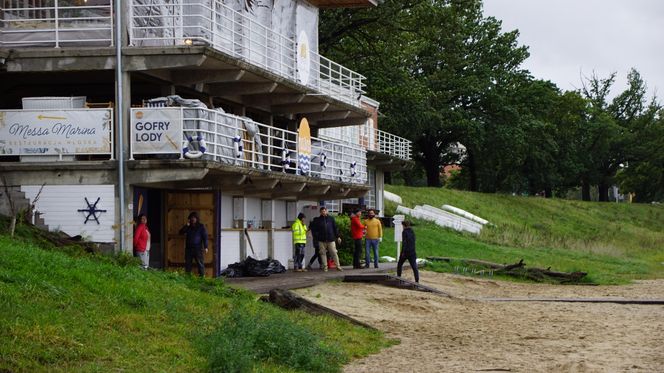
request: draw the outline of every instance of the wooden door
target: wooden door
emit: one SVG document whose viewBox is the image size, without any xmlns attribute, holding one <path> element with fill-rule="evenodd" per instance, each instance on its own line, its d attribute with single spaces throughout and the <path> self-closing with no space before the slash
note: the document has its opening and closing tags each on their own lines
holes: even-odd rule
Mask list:
<svg viewBox="0 0 664 373">
<path fill-rule="evenodd" d="M 214 274 L 215 252 L 217 232 L 217 223 L 215 220 L 215 205 L 214 194 L 211 192 L 168 192 L 166 195 L 166 222 L 165 220 L 167 242 L 165 246 L 165 264 L 167 269 L 184 269 L 185 263 L 185 236 L 179 234 L 180 228 L 187 223 L 187 218 L 190 212 L 194 211 L 198 212 L 201 223 L 205 224 L 208 235 L 208 252 L 205 256 L 205 260 L 206 276 L 212 277 Z M 197 274 L 195 260 L 192 266 L 192 273 Z"/>
</svg>

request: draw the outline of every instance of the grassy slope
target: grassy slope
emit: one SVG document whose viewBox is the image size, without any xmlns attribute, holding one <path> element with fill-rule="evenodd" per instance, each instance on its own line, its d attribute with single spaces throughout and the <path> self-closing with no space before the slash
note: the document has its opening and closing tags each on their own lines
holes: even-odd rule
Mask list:
<svg viewBox="0 0 664 373">
<path fill-rule="evenodd" d="M 174 273 L 143 271 L 132 265 L 124 267 L 88 256 L 76 258 L 61 252 L 42 249 L 28 242 L 14 240 L 0 234 L 0 371 L 74 371 L 95 372 L 118 371 L 258 371 L 287 372 L 299 364 L 301 372 L 323 365 L 329 371 L 336 371 L 351 358 L 370 354 L 390 343 L 379 334 L 327 317 L 313 317 L 299 313 L 289 313 L 255 300 L 253 295 L 226 287 L 218 280 L 201 280 Z M 240 314 L 245 329 L 235 331 L 231 341 L 222 331 L 233 327 L 237 320 L 228 317 Z M 296 355 L 300 349 L 313 356 Z M 298 341 L 308 340 L 307 346 L 299 346 Z"/>
<path fill-rule="evenodd" d="M 664 206 L 588 202 L 475 193 L 436 188 L 412 188 L 400 186 L 387 186 L 388 190 L 401 196 L 405 206 L 412 207 L 419 204 L 427 204 L 437 207 L 448 204 L 464 209 L 484 218 L 495 224 L 494 228 L 485 228 L 479 236 L 458 233 L 419 221 L 416 230 L 418 237 L 418 254 L 422 256 L 433 255 L 484 259 L 497 262 L 514 262 L 523 257 L 529 265 L 547 267 L 564 271 L 580 270 L 589 272 L 590 280 L 602 283 L 622 283 L 635 278 L 664 277 Z M 396 205 L 388 204 L 387 212 L 392 213 Z"/>
</svg>

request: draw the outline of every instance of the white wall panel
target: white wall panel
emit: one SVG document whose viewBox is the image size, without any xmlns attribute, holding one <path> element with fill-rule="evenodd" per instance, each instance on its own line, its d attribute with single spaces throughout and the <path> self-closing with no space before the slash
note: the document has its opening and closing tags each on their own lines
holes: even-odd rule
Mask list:
<svg viewBox="0 0 664 373">
<path fill-rule="evenodd" d="M 289 259 L 292 259 L 293 253 L 292 234 L 290 231 L 282 230 L 275 231 L 273 236 L 274 248 L 274 259 L 278 260 L 280 263 L 286 267 L 288 266 Z"/>
<path fill-rule="evenodd" d="M 222 270 L 228 267 L 228 265 L 235 263 L 240 261 L 240 234 L 244 232 L 237 230 L 221 230 L 221 243 L 220 266 Z"/>
<path fill-rule="evenodd" d="M 115 204 L 114 185 L 45 185 L 36 204 L 36 211 L 40 212 L 45 223 L 51 231 L 61 231 L 71 235 L 82 235 L 84 239 L 96 242 L 114 242 L 115 236 Z M 106 212 L 97 212 L 98 224 L 92 216 L 85 224 L 86 212 L 79 212 L 78 210 L 88 208 L 85 198 L 92 204 L 99 198 L 96 208 L 100 210 L 106 210 Z M 34 185 L 21 186 L 21 190 L 32 203 L 42 186 Z"/>
<path fill-rule="evenodd" d="M 274 228 L 282 228 L 288 225 L 286 205 L 286 201 L 282 200 L 275 200 L 273 205 L 274 223 Z"/>
<path fill-rule="evenodd" d="M 245 200 L 246 207 L 246 212 L 245 219 L 249 222 L 253 222 L 255 228 L 259 228 L 261 218 L 262 214 L 262 203 L 261 199 L 257 198 L 247 197 Z"/>
<path fill-rule="evenodd" d="M 227 193 L 221 193 L 221 228 L 232 228 L 233 224 L 233 196 Z"/>
</svg>

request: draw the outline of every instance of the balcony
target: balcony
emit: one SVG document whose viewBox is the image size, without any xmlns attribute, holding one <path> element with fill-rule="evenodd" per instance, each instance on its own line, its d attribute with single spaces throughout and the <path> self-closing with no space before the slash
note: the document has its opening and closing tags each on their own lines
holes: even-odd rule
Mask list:
<svg viewBox="0 0 664 373">
<path fill-rule="evenodd" d="M 254 65 L 297 83 L 305 85 L 319 93 L 360 108 L 359 99 L 364 87 L 364 76 L 342 66 L 312 51 L 308 54 L 309 72 L 308 77 L 302 77 L 302 71 L 298 71 L 297 54 L 297 42 L 292 38 L 281 34 L 267 27 L 224 4 L 221 0 L 177 0 L 172 2 L 158 1 L 147 3 L 143 0 L 132 0 L 130 14 L 130 37 L 132 46 L 178 46 L 207 45 L 218 51 Z"/>
<path fill-rule="evenodd" d="M 198 159 L 228 166 L 286 174 L 299 175 L 337 182 L 363 185 L 367 183 L 366 151 L 358 145 L 311 137 L 311 150 L 309 162 L 300 156 L 300 135 L 296 132 L 286 130 L 256 122 L 248 118 L 227 114 L 220 111 L 200 108 L 165 107 L 161 108 L 133 108 L 131 112 L 130 159 Z"/>
<path fill-rule="evenodd" d="M 55 48 L 73 46 L 113 46 L 113 6 L 110 0 L 83 1 L 65 0 L 44 0 L 37 2 L 30 2 L 18 0 L 4 0 L 0 20 L 0 47 L 12 48 L 21 47 L 51 47 Z M 41 6 L 29 6 L 37 3 Z"/>
</svg>

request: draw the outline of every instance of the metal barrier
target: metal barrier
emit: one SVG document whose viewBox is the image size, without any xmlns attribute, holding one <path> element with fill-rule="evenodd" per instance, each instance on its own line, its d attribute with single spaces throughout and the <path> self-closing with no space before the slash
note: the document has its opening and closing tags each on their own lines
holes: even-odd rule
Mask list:
<svg viewBox="0 0 664 373">
<path fill-rule="evenodd" d="M 19 46 L 44 46 L 57 48 L 63 46 L 113 46 L 113 13 L 112 4 L 110 0 L 105 4 L 87 5 L 87 1 L 83 2 L 77 2 L 65 0 L 44 0 L 37 2 L 30 2 L 19 0 L 3 0 L 0 15 L 0 46 L 14 47 Z"/>
<path fill-rule="evenodd" d="M 359 146 L 339 141 L 311 137 L 310 168 L 308 172 L 301 171 L 298 153 L 298 133 L 256 122 L 248 118 L 236 116 L 219 111 L 200 108 L 182 108 L 133 108 L 131 114 L 132 121 L 131 130 L 130 157 L 150 155 L 178 154 L 178 158 L 183 158 L 183 148 L 194 148 L 200 158 L 247 168 L 263 169 L 278 172 L 295 173 L 307 176 L 343 182 L 363 184 L 367 183 L 366 151 Z M 162 146 L 152 145 L 138 149 L 137 144 L 141 134 L 137 131 L 138 118 L 170 118 L 178 132 L 177 138 L 170 137 Z M 153 123 L 165 122 L 160 119 L 154 119 Z M 177 117 L 167 113 L 177 111 Z M 203 143 L 206 151 L 200 152 Z"/>
<path fill-rule="evenodd" d="M 226 5 L 220 0 L 205 1 L 201 0 L 154 0 L 143 4 L 144 0 L 131 0 L 130 43 L 135 46 L 196 45 L 207 45 L 236 58 L 241 59 L 298 83 L 296 64 L 296 55 L 297 43 L 291 38 L 277 32 Z M 342 66 L 316 53 L 311 53 L 310 58 L 312 75 L 307 85 L 321 93 L 335 98 L 361 108 L 359 99 L 364 87 L 364 76 Z"/>
<path fill-rule="evenodd" d="M 382 153 L 405 160 L 412 160 L 412 142 L 409 140 L 375 128 L 368 125 L 360 126 L 360 144 L 368 150 Z"/>
</svg>

